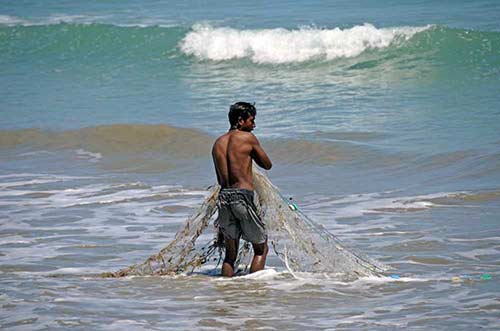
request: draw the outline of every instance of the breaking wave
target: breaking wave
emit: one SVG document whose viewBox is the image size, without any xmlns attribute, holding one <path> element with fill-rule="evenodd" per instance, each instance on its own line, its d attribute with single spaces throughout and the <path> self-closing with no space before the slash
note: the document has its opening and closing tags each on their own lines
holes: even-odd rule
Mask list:
<svg viewBox="0 0 500 331">
<path fill-rule="evenodd" d="M 3 51 L 0 55 L 0 61 L 14 65 L 19 62 L 35 62 L 43 58 L 50 60 L 55 56 L 75 60 L 74 64 L 87 61 L 91 58 L 93 63 L 101 63 L 104 67 L 118 62 L 125 65 L 142 63 L 147 66 L 161 62 L 167 71 L 171 59 L 181 59 L 205 61 L 245 61 L 245 65 L 262 65 L 299 64 L 313 62 L 329 64 L 342 59 L 359 59 L 361 63 L 353 64 L 355 69 L 369 69 L 375 65 L 396 59 L 406 62 L 410 58 L 418 58 L 422 65 L 447 64 L 453 69 L 466 67 L 468 72 L 484 71 L 493 75 L 498 75 L 497 55 L 500 48 L 500 33 L 449 28 L 444 26 L 404 26 L 388 28 L 378 28 L 368 23 L 344 29 L 338 27 L 332 28 L 304 27 L 296 29 L 275 28 L 269 29 L 239 30 L 231 27 L 217 27 L 205 24 L 196 24 L 191 27 L 152 21 L 126 24 L 103 24 L 98 17 L 64 15 L 51 17 L 38 21 L 12 16 L 0 15 L 0 45 Z M 373 54 L 367 59 L 362 55 Z"/>
<path fill-rule="evenodd" d="M 346 58 L 355 57 L 369 49 L 381 49 L 403 40 L 407 40 L 417 33 L 428 29 L 432 26 L 418 27 L 377 28 L 369 23 L 347 29 L 336 28 L 332 29 L 323 29 L 308 27 L 301 28 L 297 30 L 277 29 L 247 30 L 238 30 L 226 27 L 216 28 L 209 25 L 195 25 L 182 41 L 179 48 L 187 55 L 193 55 L 200 59 L 215 60 L 224 60 L 248 58 L 257 63 L 270 63 L 274 64 L 309 61 L 315 59 L 323 59 L 330 60 L 338 58 Z"/>
</svg>

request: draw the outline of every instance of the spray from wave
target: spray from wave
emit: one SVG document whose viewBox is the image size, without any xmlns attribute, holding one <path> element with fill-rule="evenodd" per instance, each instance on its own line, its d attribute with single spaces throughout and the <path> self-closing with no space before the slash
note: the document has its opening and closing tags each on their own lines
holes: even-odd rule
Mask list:
<svg viewBox="0 0 500 331">
<path fill-rule="evenodd" d="M 200 59 L 217 61 L 234 59 L 249 58 L 256 63 L 269 63 L 274 64 L 309 61 L 315 59 L 332 60 L 338 58 L 346 58 L 355 57 L 369 49 L 378 49 L 385 48 L 401 40 L 407 40 L 417 33 L 430 28 L 430 26 L 420 27 L 377 28 L 369 23 L 347 29 L 323 29 L 307 27 L 296 30 L 278 29 L 246 30 L 238 30 L 231 28 L 215 28 L 209 25 L 195 25 L 190 33 L 180 42 L 180 48 L 185 54 L 195 56 Z"/>
</svg>

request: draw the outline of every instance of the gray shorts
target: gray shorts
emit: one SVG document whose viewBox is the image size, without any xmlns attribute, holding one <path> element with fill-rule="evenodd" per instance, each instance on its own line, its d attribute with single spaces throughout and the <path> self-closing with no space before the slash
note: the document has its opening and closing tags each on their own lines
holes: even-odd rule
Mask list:
<svg viewBox="0 0 500 331">
<path fill-rule="evenodd" d="M 267 239 L 267 235 L 265 225 L 259 216 L 254 201 L 254 191 L 243 189 L 222 189 L 219 194 L 219 211 L 216 223 L 226 238 L 237 240 L 241 237 L 247 241 L 256 244 L 264 243 Z"/>
</svg>

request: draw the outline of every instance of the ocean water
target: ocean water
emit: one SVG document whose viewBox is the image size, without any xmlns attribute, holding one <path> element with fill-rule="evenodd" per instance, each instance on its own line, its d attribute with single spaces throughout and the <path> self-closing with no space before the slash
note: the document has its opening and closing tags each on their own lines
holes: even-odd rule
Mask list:
<svg viewBox="0 0 500 331">
<path fill-rule="evenodd" d="M 0 328 L 11 330 L 150 330 L 154 329 L 331 330 L 496 330 L 500 328 L 500 258 L 500 4 L 496 1 L 364 1 L 235 2 L 95 1 L 1 1 L 0 18 Z M 228 280 L 216 276 L 217 270 L 207 270 L 191 275 L 102 279 L 97 274 L 140 262 L 166 245 L 207 194 L 206 188 L 216 181 L 209 150 L 214 139 L 228 129 L 227 110 L 236 101 L 256 102 L 257 112 L 255 133 L 275 164 L 267 176 L 288 196 L 293 197 L 305 213 L 357 249 L 391 266 L 394 277 L 363 278 L 347 283 L 327 275 L 292 274 L 274 258 L 263 272 Z"/>
</svg>

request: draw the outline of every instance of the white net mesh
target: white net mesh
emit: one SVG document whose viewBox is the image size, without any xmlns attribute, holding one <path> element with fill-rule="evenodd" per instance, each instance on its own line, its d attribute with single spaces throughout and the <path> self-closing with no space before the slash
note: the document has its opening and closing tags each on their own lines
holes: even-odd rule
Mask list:
<svg viewBox="0 0 500 331">
<path fill-rule="evenodd" d="M 269 232 L 269 244 L 291 272 L 319 272 L 333 274 L 344 277 L 353 277 L 378 275 L 389 269 L 386 266 L 355 251 L 344 244 L 335 236 L 319 225 L 314 222 L 299 209 L 296 204 L 292 203 L 282 196 L 278 189 L 272 184 L 266 176 L 259 172 L 254 172 L 254 183 L 258 198 Z"/>
<path fill-rule="evenodd" d="M 389 268 L 382 264 L 364 256 L 343 244 L 340 240 L 321 226 L 315 223 L 309 218 L 293 203 L 287 201 L 265 175 L 254 168 L 254 183 L 256 194 L 256 203 L 267 227 L 269 244 L 271 248 L 291 272 L 303 272 L 326 273 L 344 278 L 354 278 L 362 276 L 380 275 Z M 208 226 L 217 208 L 218 186 L 213 186 L 209 194 L 195 214 L 188 218 L 171 242 L 157 254 L 148 258 L 145 262 L 131 266 L 116 272 L 104 273 L 103 277 L 116 277 L 136 275 L 161 275 L 181 273 L 189 273 L 197 270 L 203 265 L 213 264 L 213 269 L 217 268 L 224 253 L 223 242 L 216 228 L 214 238 L 204 245 L 196 242 Z M 240 272 L 247 270 L 250 257 L 250 245 L 246 243 L 241 246 L 237 263 Z"/>
</svg>

